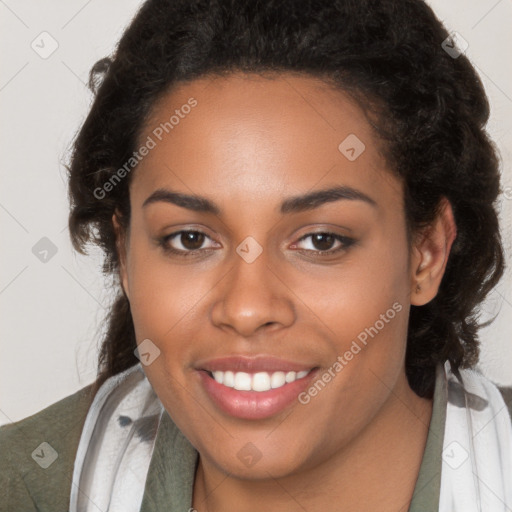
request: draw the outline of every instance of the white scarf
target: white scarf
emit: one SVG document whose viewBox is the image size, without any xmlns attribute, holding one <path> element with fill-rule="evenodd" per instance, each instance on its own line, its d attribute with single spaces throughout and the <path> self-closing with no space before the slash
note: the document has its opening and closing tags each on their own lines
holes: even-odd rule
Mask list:
<svg viewBox="0 0 512 512">
<path fill-rule="evenodd" d="M 469 370 L 461 370 L 458 377 L 451 371 L 449 363 L 445 362 L 445 370 L 448 399 L 442 461 L 440 504 L 439 512 L 512 512 L 512 427 L 510 415 L 502 396 L 496 386 L 475 371 Z"/>
<path fill-rule="evenodd" d="M 147 475 L 154 447 L 157 431 L 164 408 L 152 389 L 140 363 L 108 379 L 96 394 L 85 421 L 75 460 L 69 512 L 138 512 L 142 502 Z M 512 508 L 512 426 L 511 419 L 501 394 L 494 384 L 475 371 L 462 369 L 457 377 L 451 370 L 448 361 L 444 366 L 444 380 L 448 397 L 442 461 L 440 512 L 510 512 Z"/>
<path fill-rule="evenodd" d="M 140 363 L 127 370 L 106 380 L 96 394 L 85 421 L 75 460 L 70 500 L 70 512 L 138 512 L 142 502 L 147 474 L 163 409 L 162 405 L 149 383 Z"/>
</svg>

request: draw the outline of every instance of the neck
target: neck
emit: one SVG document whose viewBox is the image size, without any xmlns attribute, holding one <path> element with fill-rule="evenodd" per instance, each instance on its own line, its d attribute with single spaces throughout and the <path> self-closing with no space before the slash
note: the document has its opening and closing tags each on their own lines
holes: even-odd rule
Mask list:
<svg viewBox="0 0 512 512">
<path fill-rule="evenodd" d="M 432 401 L 418 397 L 405 381 L 395 389 L 370 424 L 345 446 L 319 465 L 279 479 L 243 480 L 221 472 L 218 467 L 200 457 L 194 486 L 193 507 L 199 511 L 212 512 L 235 510 L 242 512 L 254 511 L 257 503 L 257 509 L 271 512 L 285 510 L 289 511 L 320 510 L 324 512 L 336 511 L 353 512 L 364 510 L 378 510 L 382 512 L 408 511 L 425 447 L 432 410 Z"/>
</svg>

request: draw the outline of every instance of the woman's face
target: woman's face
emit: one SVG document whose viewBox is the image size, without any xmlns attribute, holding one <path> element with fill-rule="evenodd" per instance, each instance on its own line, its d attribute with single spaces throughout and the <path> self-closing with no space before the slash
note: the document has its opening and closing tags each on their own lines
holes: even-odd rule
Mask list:
<svg viewBox="0 0 512 512">
<path fill-rule="evenodd" d="M 407 323 L 413 279 L 406 229 L 401 182 L 391 174 L 378 150 L 376 138 L 361 110 L 345 95 L 312 78 L 285 74 L 271 80 L 252 75 L 235 74 L 222 78 L 204 78 L 181 85 L 157 102 L 140 138 L 140 160 L 130 187 L 131 219 L 121 276 L 131 307 L 137 338 L 150 382 L 175 423 L 199 451 L 202 459 L 235 476 L 260 478 L 285 475 L 317 465 L 357 440 L 360 434 L 397 406 L 391 396 L 411 396 L 404 370 Z"/>
</svg>

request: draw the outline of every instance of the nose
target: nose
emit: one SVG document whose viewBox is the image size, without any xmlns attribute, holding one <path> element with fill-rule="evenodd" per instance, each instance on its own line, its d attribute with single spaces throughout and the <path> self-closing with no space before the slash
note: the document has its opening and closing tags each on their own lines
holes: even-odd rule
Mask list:
<svg viewBox="0 0 512 512">
<path fill-rule="evenodd" d="M 292 300 L 293 294 L 276 268 L 271 268 L 265 251 L 251 264 L 236 255 L 231 269 L 216 289 L 216 294 L 211 313 L 212 321 L 216 327 L 231 330 L 244 337 L 250 337 L 268 330 L 276 330 L 292 325 L 295 320 L 295 308 Z"/>
</svg>

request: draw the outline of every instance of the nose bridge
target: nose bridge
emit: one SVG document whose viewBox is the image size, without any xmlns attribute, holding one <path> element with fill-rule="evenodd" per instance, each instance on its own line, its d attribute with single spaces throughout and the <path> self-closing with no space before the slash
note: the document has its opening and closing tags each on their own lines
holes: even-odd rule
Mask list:
<svg viewBox="0 0 512 512">
<path fill-rule="evenodd" d="M 294 309 L 286 288 L 277 276 L 277 270 L 273 269 L 269 252 L 252 237 L 247 237 L 237 247 L 232 259 L 231 268 L 222 287 L 221 292 L 213 307 L 212 320 L 217 326 L 228 325 L 244 336 L 249 336 L 259 329 L 262 325 L 273 324 L 288 325 L 293 322 L 294 314 Z"/>
</svg>

